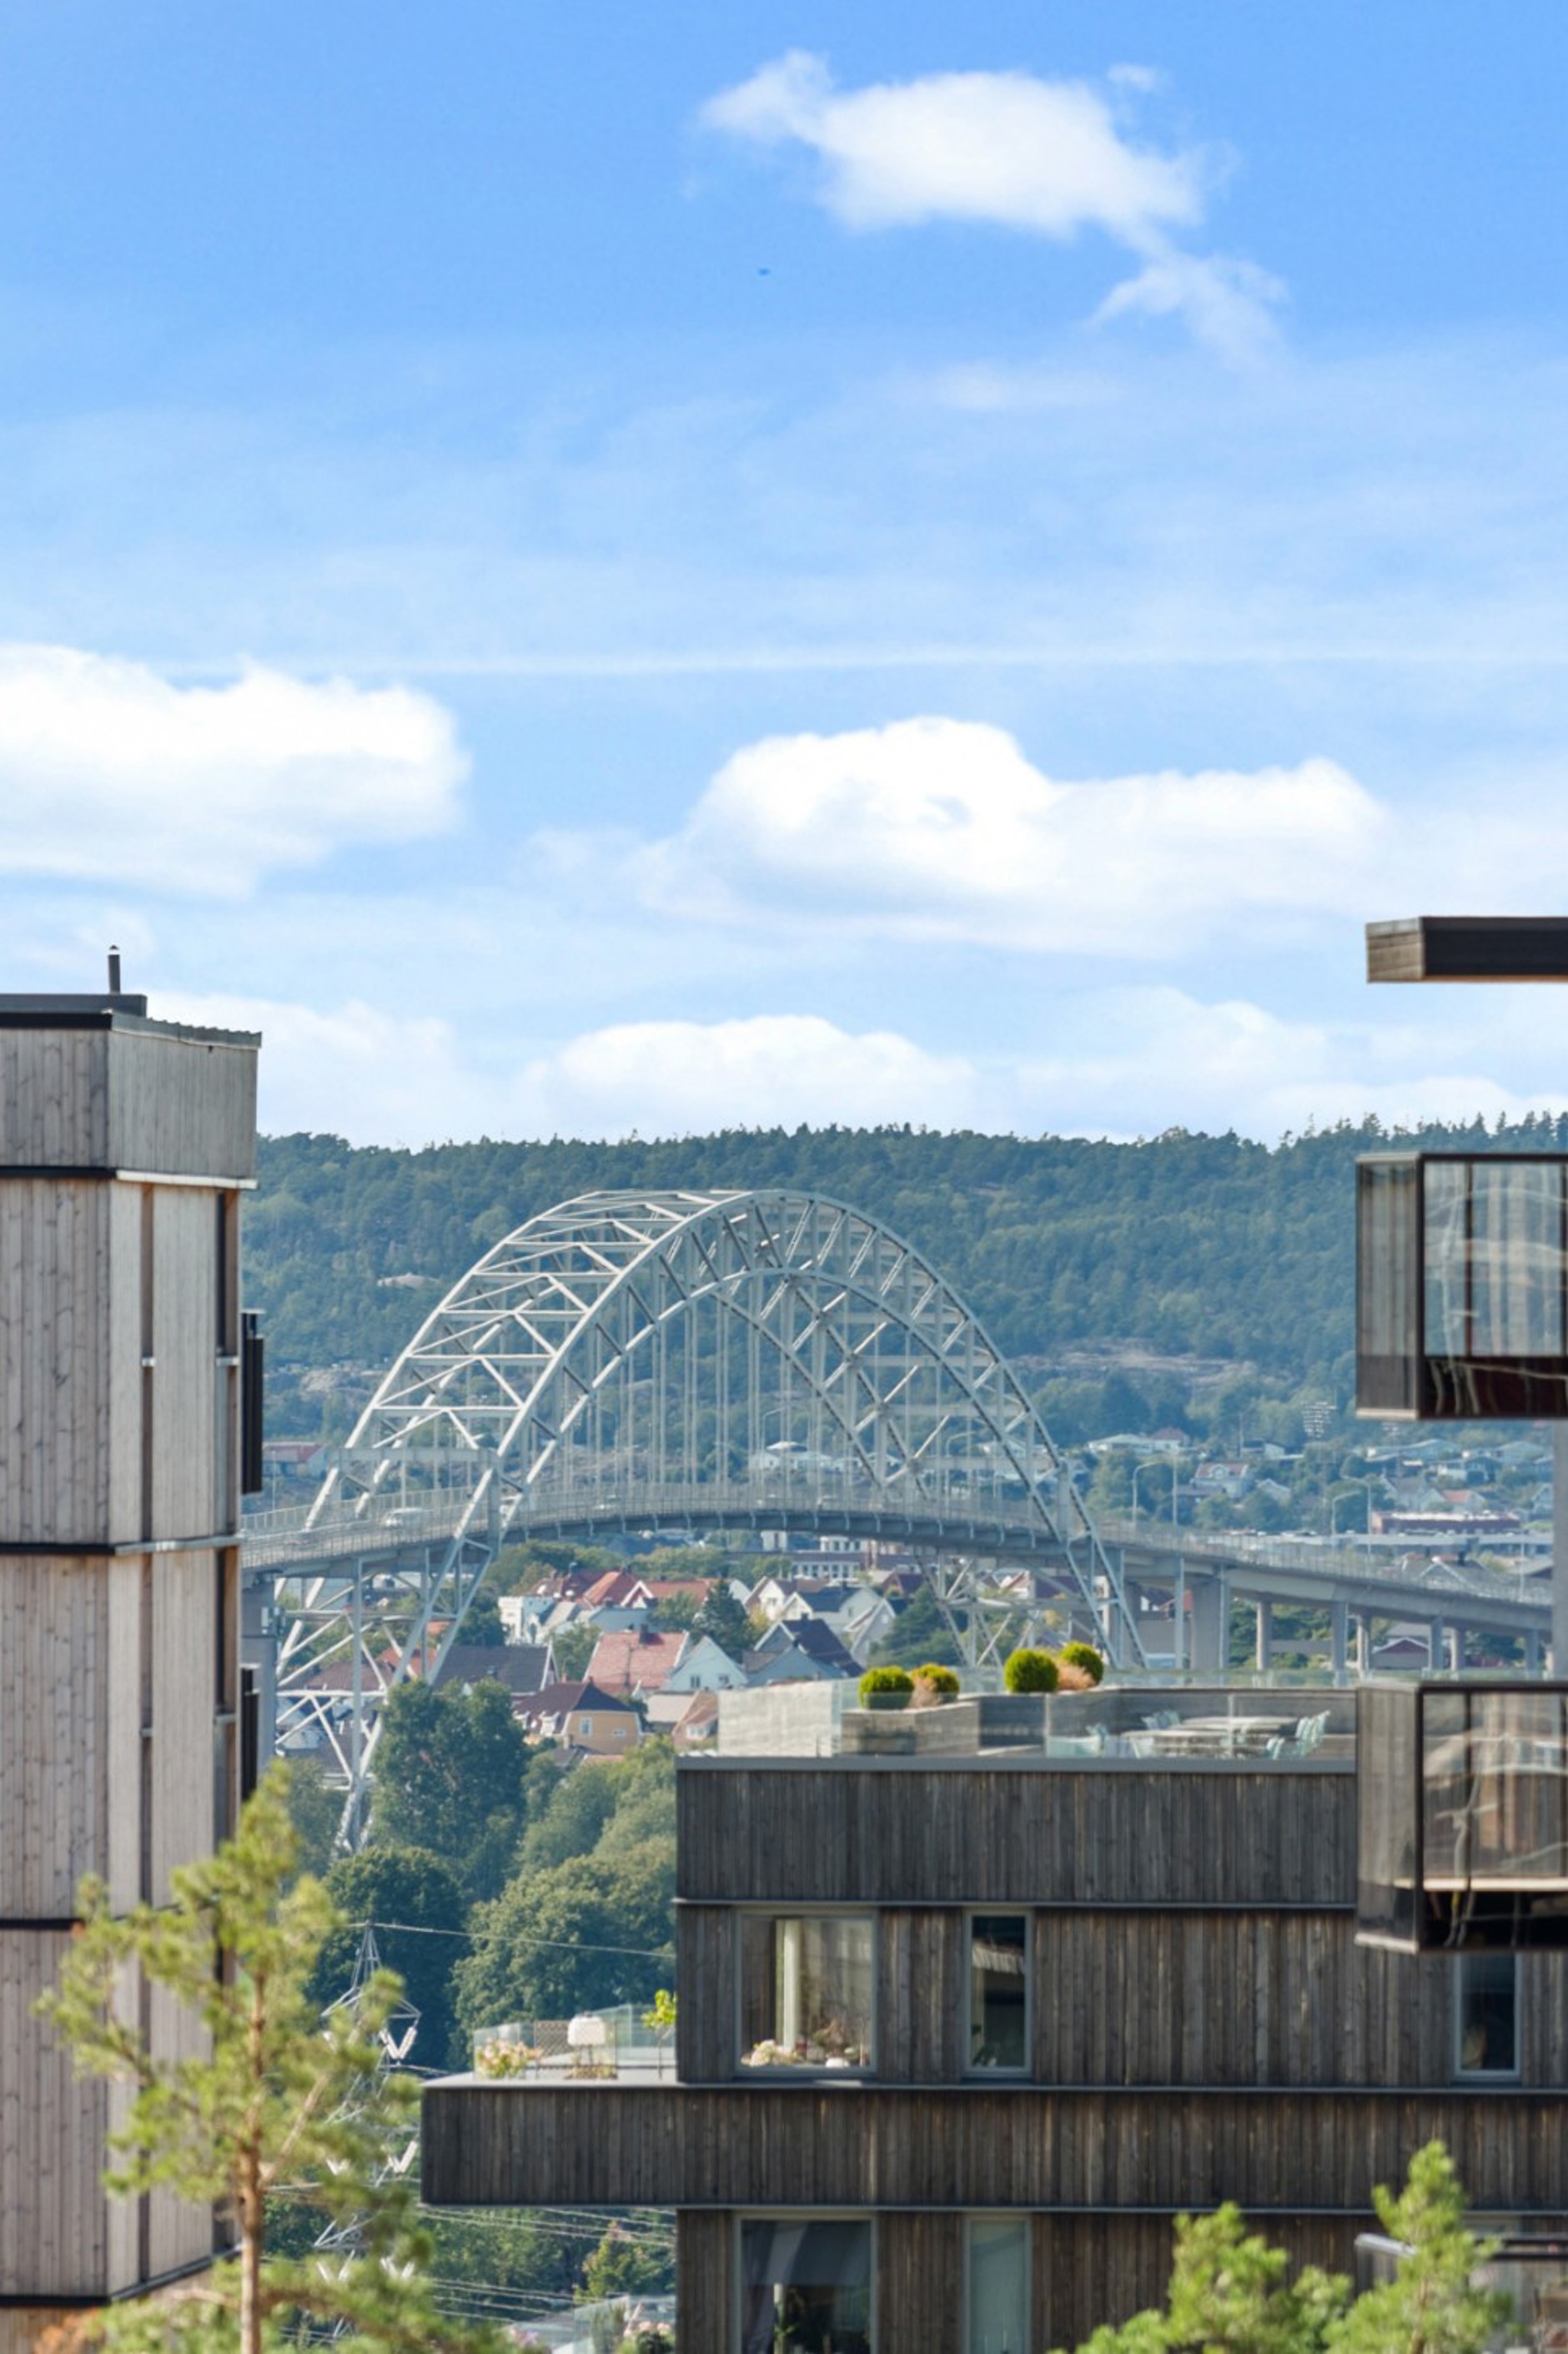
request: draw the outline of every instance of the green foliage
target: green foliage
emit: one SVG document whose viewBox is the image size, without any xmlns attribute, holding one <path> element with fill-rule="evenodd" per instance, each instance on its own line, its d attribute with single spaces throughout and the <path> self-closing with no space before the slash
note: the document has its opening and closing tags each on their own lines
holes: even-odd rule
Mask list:
<svg viewBox="0 0 1568 2354">
<path fill-rule="evenodd" d="M 1048 1651 L 1031 1648 L 1022 1648 L 1012 1651 L 1004 1662 L 1003 1678 L 1006 1690 L 1012 1693 L 1047 1693 L 1055 1690 L 1058 1681 L 1057 1661 Z"/>
<path fill-rule="evenodd" d="M 489 1593 L 480 1593 L 463 1616 L 460 1638 L 466 1645 L 497 1648 L 503 1647 L 507 1638 L 494 1596 Z"/>
<path fill-rule="evenodd" d="M 737 1662 L 753 1645 L 747 1610 L 732 1591 L 726 1580 L 722 1577 L 715 1581 L 693 1623 L 694 1633 L 712 1638 L 729 1658 Z"/>
<path fill-rule="evenodd" d="M 486 1575 L 486 1584 L 495 1595 L 533 1593 L 546 1579 L 581 1569 L 596 1576 L 625 1566 L 620 1555 L 606 1548 L 567 1540 L 532 1539 L 524 1543 L 502 1548 Z"/>
<path fill-rule="evenodd" d="M 488 1677 L 466 1691 L 410 1681 L 394 1688 L 384 1707 L 375 1783 L 374 1828 L 377 1842 L 429 1849 L 446 1860 L 470 1902 L 490 1897 L 503 1885 L 527 1819 L 528 1748 L 505 1688 Z"/>
<path fill-rule="evenodd" d="M 886 1637 L 869 1654 L 869 1665 L 894 1664 L 915 1654 L 957 1667 L 962 1664 L 961 1649 L 941 1610 L 929 1582 L 925 1584 L 904 1609 Z"/>
<path fill-rule="evenodd" d="M 471 1915 L 472 1948 L 455 1971 L 458 2020 L 467 2031 L 506 2020 L 557 2019 L 626 2000 L 645 2007 L 672 1978 L 674 1873 L 674 1756 L 667 1741 L 649 1741 L 623 1761 L 579 1765 L 567 1777 L 524 1842 L 521 1869 L 502 1894 Z"/>
<path fill-rule="evenodd" d="M 686 1632 L 691 1630 L 703 1606 L 701 1599 L 694 1594 L 681 1590 L 661 1597 L 651 1615 L 650 1622 L 659 1632 Z"/>
<path fill-rule="evenodd" d="M 961 1689 L 961 1681 L 956 1670 L 943 1663 L 927 1662 L 913 1670 L 914 1683 L 917 1691 L 922 1688 L 927 1692 L 944 1699 L 957 1698 Z"/>
<path fill-rule="evenodd" d="M 1353 2299 L 1349 2281 L 1307 2266 L 1291 2281 L 1287 2253 L 1247 2232 L 1240 2211 L 1229 2202 L 1210 2216 L 1177 2219 L 1174 2261 L 1166 2306 L 1096 2330 L 1079 2354 L 1481 2354 L 1511 2313 L 1508 2296 L 1472 2286 L 1472 2275 L 1492 2251 L 1465 2230 L 1463 2196 L 1443 2145 L 1433 2142 L 1412 2158 L 1405 2191 L 1397 2196 L 1381 2186 L 1373 2195 L 1383 2230 L 1406 2250 L 1393 2279 Z"/>
<path fill-rule="evenodd" d="M 858 1696 L 863 1706 L 870 1704 L 880 1698 L 897 1698 L 907 1701 L 914 1692 L 914 1679 L 906 1669 L 895 1664 L 882 1664 L 869 1667 L 859 1679 Z"/>
<path fill-rule="evenodd" d="M 660 2041 L 666 2041 L 676 2028 L 678 2013 L 677 1998 L 672 1990 L 662 1987 L 656 1990 L 652 2003 L 642 2014 L 643 2022 Z"/>
<path fill-rule="evenodd" d="M 113 1916 L 102 1883 L 84 1881 L 77 1900 L 82 1925 L 67 1950 L 58 1987 L 38 2007 L 74 2053 L 78 2073 L 124 2086 L 131 2098 L 111 2137 L 108 2187 L 124 2198 L 164 2188 L 196 2206 L 228 2208 L 241 2254 L 163 2297 L 108 2307 L 91 2325 L 101 2342 L 129 2354 L 259 2354 L 291 2342 L 299 2324 L 344 2321 L 361 2349 L 492 2349 L 493 2334 L 454 2323 L 437 2310 L 428 2283 L 429 2244 L 416 2220 L 413 2188 L 398 2176 L 378 2179 L 389 2141 L 408 2134 L 418 2098 L 414 2080 L 378 2073 L 377 2033 L 401 1991 L 395 1976 L 377 1972 L 354 2011 L 341 2006 L 322 2019 L 309 1988 L 324 1941 L 339 1925 L 327 1893 L 314 1878 L 298 1875 L 285 1773 L 274 1769 L 245 1808 L 236 1836 L 213 1857 L 173 1872 L 169 1903 Z M 363 2252 L 328 2268 L 269 2247 L 269 2204 L 283 2185 L 328 2220 L 357 2222 Z M 125 1973 L 132 1967 L 200 2024 L 202 2050 L 189 2035 L 168 2040 L 180 2058 L 153 2052 L 123 1999 Z"/>
<path fill-rule="evenodd" d="M 1063 1646 L 1056 1656 L 1060 1664 L 1078 1667 L 1097 1686 L 1103 1681 L 1106 1662 L 1101 1651 L 1084 1640 L 1072 1640 Z"/>
<path fill-rule="evenodd" d="M 297 1870 L 323 1878 L 332 1861 L 344 1803 L 344 1792 L 331 1787 L 318 1764 L 292 1761 L 287 1767 L 288 1811 L 294 1839 Z"/>
<path fill-rule="evenodd" d="M 1330 2336 L 1331 2354 L 1480 2354 L 1511 2310 L 1507 2296 L 1470 2285 L 1472 2273 L 1491 2250 L 1465 2229 L 1465 2200 L 1451 2160 L 1442 2144 L 1435 2141 L 1419 2151 L 1411 2163 L 1405 2190 L 1397 2196 L 1383 2185 L 1374 2190 L 1374 2202 L 1384 2233 L 1409 2249 L 1393 2280 L 1365 2292 Z"/>
<path fill-rule="evenodd" d="M 480 2290 L 486 2286 L 558 2297 L 573 2296 L 580 2281 L 578 2243 L 569 2232 L 559 2231 L 548 2211 L 427 2210 L 422 2217 L 432 2245 L 430 2267 L 433 2277 Z M 477 2294 L 465 2300 L 472 2309 L 484 2302 Z"/>
<path fill-rule="evenodd" d="M 344 1925 L 324 1941 L 311 1984 L 313 1998 L 325 2009 L 344 1992 L 354 1968 L 365 1924 L 373 1923 L 383 1964 L 401 1978 L 408 1999 L 420 2013 L 418 2034 L 409 2057 L 414 2064 L 436 2069 L 445 2065 L 452 2036 L 451 1974 L 465 1946 L 463 1896 L 454 1873 L 430 1850 L 376 1841 L 355 1855 L 339 1858 L 327 1875 L 325 1888 Z"/>
<path fill-rule="evenodd" d="M 666 2228 L 630 2230 L 619 2219 L 613 2219 L 584 2267 L 583 2292 L 585 2301 L 668 2294 L 674 2285 L 674 2256 L 673 2234 Z"/>
<path fill-rule="evenodd" d="M 599 1638 L 600 1629 L 590 1622 L 577 1621 L 552 1635 L 551 1641 L 559 1678 L 567 1681 L 577 1681 L 586 1675 L 589 1662 Z"/>
</svg>

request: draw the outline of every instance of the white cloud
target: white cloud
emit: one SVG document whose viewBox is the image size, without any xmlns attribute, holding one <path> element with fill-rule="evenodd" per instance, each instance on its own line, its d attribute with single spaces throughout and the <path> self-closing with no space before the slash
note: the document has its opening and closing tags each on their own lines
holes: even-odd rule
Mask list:
<svg viewBox="0 0 1568 2354">
<path fill-rule="evenodd" d="M 1355 779 L 1327 759 L 1253 772 L 1160 773 L 1064 784 L 1036 769 L 1005 731 L 985 724 L 930 716 L 829 737 L 808 735 L 766 739 L 736 754 L 715 776 L 679 834 L 632 857 L 629 869 L 647 902 L 693 917 L 799 921 L 803 913 L 896 936 L 955 940 L 1034 951 L 1113 952 L 1142 958 L 1174 953 L 1216 929 L 1275 917 L 1360 910 L 1372 855 L 1389 832 L 1390 820 Z"/>
<path fill-rule="evenodd" d="M 821 199 L 847 226 L 861 229 L 954 218 L 995 224 L 1061 239 L 1093 226 L 1136 245 L 1167 226 L 1192 226 L 1202 215 L 1203 165 L 1196 154 L 1162 156 L 1125 141 L 1104 98 L 1084 82 L 1048 82 L 1021 72 L 955 72 L 839 93 L 823 59 L 795 50 L 707 103 L 702 118 L 712 127 L 767 146 L 794 141 L 813 149 L 825 167 Z"/>
<path fill-rule="evenodd" d="M 531 1064 L 522 1076 L 517 1097 L 531 1133 L 680 1135 L 726 1128 L 798 1123 L 864 1125 L 906 1120 L 952 1127 L 972 1115 L 975 1095 L 974 1071 L 964 1059 L 927 1053 L 895 1032 L 853 1034 L 817 1015 L 782 1014 L 703 1023 L 684 1021 L 632 1023 L 589 1033 Z"/>
<path fill-rule="evenodd" d="M 443 1019 L 389 1013 L 357 1000 L 326 1010 L 278 1000 L 154 990 L 150 1009 L 157 1016 L 262 1033 L 260 1120 L 264 1132 L 321 1131 L 343 1134 L 352 1142 L 425 1143 L 476 1136 L 669 1137 L 748 1126 L 903 1121 L 950 1127 L 971 1119 L 977 1103 L 975 1073 L 967 1060 L 927 1052 L 895 1032 L 852 1033 L 817 1016 L 787 1013 L 714 1022 L 652 1021 L 610 1025 L 578 1034 L 506 1070 L 481 1063 L 456 1027 Z"/>
<path fill-rule="evenodd" d="M 1155 1134 L 1169 1127 L 1245 1135 L 1271 1141 L 1288 1131 L 1375 1115 L 1393 1128 L 1430 1119 L 1515 1117 L 1551 1107 L 1548 1097 L 1502 1084 L 1488 1066 L 1485 1040 L 1470 1032 L 1445 1035 L 1436 1024 L 1412 1031 L 1395 1023 L 1292 1021 L 1247 1000 L 1204 1002 L 1174 988 L 1134 988 L 1084 994 L 1067 1007 L 1062 1033 L 1072 1044 L 1059 1054 L 1023 1056 L 1007 1075 L 1007 1091 L 1030 1125 L 1077 1133 Z"/>
<path fill-rule="evenodd" d="M 1173 243 L 1173 233 L 1198 227 L 1217 167 L 1213 154 L 1192 148 L 1165 153 L 1133 141 L 1124 124 L 1130 107 L 1157 89 L 1159 77 L 1149 67 L 1113 67 L 1107 96 L 1082 80 L 1049 80 L 1021 71 L 953 72 L 840 91 L 822 58 L 793 50 L 707 102 L 700 118 L 709 127 L 760 147 L 804 146 L 819 159 L 819 199 L 846 228 L 864 231 L 948 220 L 995 226 L 1060 240 L 1097 228 L 1139 256 L 1143 267 L 1101 307 L 1100 319 L 1132 312 L 1182 318 L 1194 336 L 1234 362 L 1256 358 L 1272 335 L 1270 310 L 1283 292 L 1277 281 L 1246 262 L 1187 255 Z"/>
<path fill-rule="evenodd" d="M 1458 1027 L 1289 1019 L 1245 999 L 1207 1002 L 1172 987 L 1076 991 L 1052 1003 L 1045 1026 L 1058 1048 L 998 1052 L 983 1059 L 934 1051 L 899 1032 L 854 1032 L 816 1015 L 784 1013 L 711 1022 L 647 1020 L 591 1029 L 503 1067 L 461 1028 L 444 1020 L 391 1013 L 354 999 L 329 1009 L 269 999 L 154 991 L 155 1014 L 262 1033 L 260 1117 L 267 1133 L 311 1130 L 344 1135 L 351 1142 L 412 1146 L 471 1137 L 677 1138 L 730 1128 L 899 1122 L 1027 1134 L 1147 1136 L 1172 1127 L 1276 1140 L 1285 1132 L 1375 1113 L 1390 1126 L 1562 1108 L 1562 1097 L 1533 1090 L 1489 1061 L 1488 1025 L 1478 1017 Z"/>
<path fill-rule="evenodd" d="M 342 843 L 408 840 L 450 824 L 466 766 L 449 714 L 428 695 L 398 688 L 366 689 L 337 679 L 317 684 L 255 665 L 222 686 L 175 685 L 148 666 L 61 647 L 12 644 L 0 647 L 0 873 L 143 885 L 180 893 L 239 896 L 272 869 L 315 864 Z"/>
<path fill-rule="evenodd" d="M 1130 313 L 1183 318 L 1198 340 L 1237 366 L 1256 363 L 1272 347 L 1276 335 L 1273 309 L 1286 299 L 1284 281 L 1246 260 L 1223 256 L 1193 256 L 1171 249 L 1150 260 L 1134 277 L 1113 289 L 1095 315 L 1099 323 Z"/>
<path fill-rule="evenodd" d="M 441 1018 L 389 1013 L 359 1000 L 349 1000 L 330 1010 L 264 997 L 200 993 L 154 985 L 148 1007 L 153 1016 L 262 1034 L 259 1075 L 259 1123 L 264 1133 L 307 1131 L 340 1134 L 355 1143 L 395 1143 L 411 1146 L 498 1132 L 496 1081 L 468 1060 L 454 1027 Z"/>
</svg>

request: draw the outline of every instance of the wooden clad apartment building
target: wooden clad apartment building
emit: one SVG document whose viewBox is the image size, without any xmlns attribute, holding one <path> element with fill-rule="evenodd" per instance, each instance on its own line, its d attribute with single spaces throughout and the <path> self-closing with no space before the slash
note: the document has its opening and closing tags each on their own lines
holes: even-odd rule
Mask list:
<svg viewBox="0 0 1568 2354">
<path fill-rule="evenodd" d="M 147 1019 L 144 998 L 0 997 L 0 2354 L 20 2353 L 47 2320 L 202 2266 L 212 2256 L 214 2218 L 163 2197 L 111 2206 L 100 2184 L 112 2105 L 104 2086 L 77 2084 L 32 2007 L 55 1977 L 81 1875 L 98 1873 L 120 1905 L 164 1894 L 172 1868 L 208 1851 L 229 1827 L 237 1792 L 240 1354 L 238 1208 L 254 1171 L 256 1038 Z"/>
<path fill-rule="evenodd" d="M 1568 1955 L 1406 1955 L 1356 1943 L 1356 1771 L 1350 1756 L 1048 1755 L 1045 1744 L 991 1752 L 971 1741 L 969 1755 L 710 1757 L 679 1766 L 678 2082 L 450 2079 L 426 2091 L 424 2194 L 442 2203 L 663 2205 L 678 2211 L 680 2343 L 684 2353 L 1044 2354 L 1161 2296 L 1175 2214 L 1233 2198 L 1296 2255 L 1350 2271 L 1375 2182 L 1398 2179 L 1414 2149 L 1436 2135 L 1449 2146 L 1479 2211 L 1568 2225 Z"/>
</svg>

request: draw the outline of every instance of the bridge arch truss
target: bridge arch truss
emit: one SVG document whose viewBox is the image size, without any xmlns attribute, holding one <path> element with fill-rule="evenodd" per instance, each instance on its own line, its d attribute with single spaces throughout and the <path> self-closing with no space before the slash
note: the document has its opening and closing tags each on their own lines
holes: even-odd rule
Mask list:
<svg viewBox="0 0 1568 2354">
<path fill-rule="evenodd" d="M 322 1712 L 324 1690 L 342 1718 L 346 1657 L 356 1707 L 410 1672 L 438 1670 L 493 1550 L 535 1532 L 675 1523 L 819 1525 L 1051 1564 L 1079 1616 L 1096 1624 L 1118 1664 L 1143 1658 L 1117 1560 L 1105 1550 L 1039 1413 L 977 1317 L 921 1255 L 874 1218 L 822 1194 L 758 1191 L 590 1193 L 537 1214 L 487 1252 L 431 1313 L 385 1377 L 310 1511 L 313 1531 L 363 1531 L 363 1554 L 402 1553 L 416 1561 L 376 1578 L 374 1657 L 366 1657 L 363 1596 L 324 1565 L 286 1621 L 277 1670 L 280 1730 Z M 339 1758 L 357 1775 L 368 1758 L 359 1730 L 355 1756 Z"/>
</svg>

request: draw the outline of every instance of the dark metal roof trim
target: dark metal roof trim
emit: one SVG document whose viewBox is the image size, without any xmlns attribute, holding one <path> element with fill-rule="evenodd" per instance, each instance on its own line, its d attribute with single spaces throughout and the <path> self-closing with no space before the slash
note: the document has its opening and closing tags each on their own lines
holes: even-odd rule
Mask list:
<svg viewBox="0 0 1568 2354">
<path fill-rule="evenodd" d="M 1366 925 L 1367 978 L 1370 982 L 1432 982 L 1568 981 L 1568 917 L 1439 917 L 1425 916 Z"/>
</svg>

